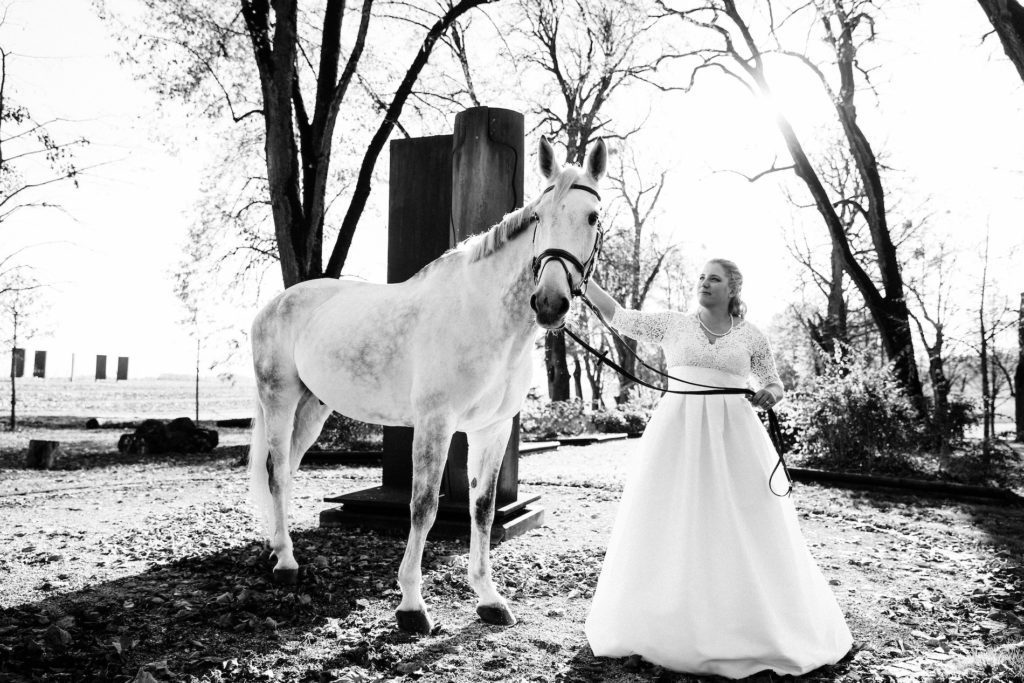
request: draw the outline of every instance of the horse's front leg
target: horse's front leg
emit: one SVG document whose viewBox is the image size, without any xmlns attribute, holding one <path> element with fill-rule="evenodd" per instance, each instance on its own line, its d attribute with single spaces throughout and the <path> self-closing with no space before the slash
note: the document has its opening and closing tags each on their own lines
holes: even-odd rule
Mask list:
<svg viewBox="0 0 1024 683">
<path fill-rule="evenodd" d="M 512 421 L 508 420 L 479 431 L 469 434 L 468 472 L 470 488 L 470 508 L 471 524 L 470 553 L 468 569 L 469 582 L 478 596 L 477 613 L 484 622 L 500 625 L 513 625 L 516 621 L 505 600 L 498 592 L 492 580 L 489 553 L 498 475 L 511 433 Z"/>
<path fill-rule="evenodd" d="M 396 614 L 399 629 L 428 635 L 433 628 L 421 592 L 422 578 L 421 561 L 427 535 L 436 517 L 440 484 L 454 427 L 451 418 L 434 416 L 417 422 L 414 426 L 413 453 L 413 477 L 410 532 L 405 553 L 399 571 L 399 582 L 402 593 L 402 599 Z"/>
</svg>

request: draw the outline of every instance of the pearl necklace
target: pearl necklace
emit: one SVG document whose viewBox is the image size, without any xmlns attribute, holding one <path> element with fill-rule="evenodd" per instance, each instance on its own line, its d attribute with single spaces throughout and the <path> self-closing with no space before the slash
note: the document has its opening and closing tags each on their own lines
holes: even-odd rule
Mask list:
<svg viewBox="0 0 1024 683">
<path fill-rule="evenodd" d="M 716 337 L 723 337 L 731 333 L 734 327 L 734 317 L 730 313 L 730 327 L 725 333 L 717 333 L 710 329 L 702 320 L 699 312 L 697 312 L 696 316 L 701 327 L 708 333 Z"/>
</svg>

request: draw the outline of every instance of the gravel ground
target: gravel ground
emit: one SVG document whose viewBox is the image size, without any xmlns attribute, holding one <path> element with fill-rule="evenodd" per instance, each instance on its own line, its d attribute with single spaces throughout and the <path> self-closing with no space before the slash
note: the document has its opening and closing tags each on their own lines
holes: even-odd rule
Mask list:
<svg viewBox="0 0 1024 683">
<path fill-rule="evenodd" d="M 298 588 L 287 591 L 269 584 L 269 564 L 248 508 L 244 467 L 237 466 L 248 435 L 242 430 L 222 430 L 223 448 L 207 456 L 119 456 L 93 431 L 82 443 L 67 429 L 58 435 L 69 446 L 63 469 L 43 472 L 22 469 L 18 435 L 0 434 L 0 562 L 0 680 L 353 681 L 406 680 L 441 681 L 694 681 L 633 659 L 613 660 L 592 657 L 582 630 L 634 441 L 619 441 L 528 455 L 519 462 L 523 492 L 540 492 L 546 513 L 544 526 L 493 550 L 495 577 L 520 622 L 509 629 L 479 623 L 465 575 L 467 547 L 456 541 L 430 541 L 424 564 L 424 592 L 440 629 L 427 638 L 405 636 L 394 629 L 393 611 L 399 601 L 395 576 L 405 542 L 364 531 L 317 528 L 322 497 L 378 484 L 379 467 L 304 467 L 297 477 L 294 520 L 296 554 L 303 567 Z M 1024 631 L 1024 509 L 940 499 L 801 485 L 794 494 L 806 539 L 834 590 L 859 645 L 841 664 L 814 672 L 802 680 L 1024 680 L 1021 643 Z"/>
</svg>

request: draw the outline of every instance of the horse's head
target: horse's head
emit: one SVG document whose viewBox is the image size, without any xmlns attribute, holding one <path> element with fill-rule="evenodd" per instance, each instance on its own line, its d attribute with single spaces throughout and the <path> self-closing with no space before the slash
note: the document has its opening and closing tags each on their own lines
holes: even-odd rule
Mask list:
<svg viewBox="0 0 1024 683">
<path fill-rule="evenodd" d="M 585 286 L 599 251 L 601 238 L 600 217 L 600 196 L 596 188 L 606 169 L 607 155 L 605 143 L 600 139 L 591 147 L 582 170 L 575 167 L 561 168 L 555 159 L 553 147 L 542 136 L 539 151 L 540 170 L 548 185 L 535 207 L 535 228 L 533 249 L 535 289 L 530 301 L 538 324 L 547 329 L 556 329 L 562 326 L 572 296 Z"/>
</svg>

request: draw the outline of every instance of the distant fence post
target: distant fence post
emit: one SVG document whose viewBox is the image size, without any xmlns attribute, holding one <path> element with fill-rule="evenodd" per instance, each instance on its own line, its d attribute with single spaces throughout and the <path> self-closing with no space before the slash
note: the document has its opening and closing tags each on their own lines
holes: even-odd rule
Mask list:
<svg viewBox="0 0 1024 683">
<path fill-rule="evenodd" d="M 106 355 L 96 355 L 95 380 L 102 380 L 106 379 L 107 357 Z"/>
<path fill-rule="evenodd" d="M 128 367 L 129 357 L 119 356 L 118 358 L 116 380 L 128 380 Z"/>
<path fill-rule="evenodd" d="M 25 355 L 25 349 L 21 348 L 12 348 L 12 366 L 11 373 L 13 378 L 19 378 L 24 375 Z"/>
<path fill-rule="evenodd" d="M 33 377 L 45 378 L 46 359 L 47 353 L 46 351 L 42 351 L 36 350 L 34 356 Z"/>
</svg>

